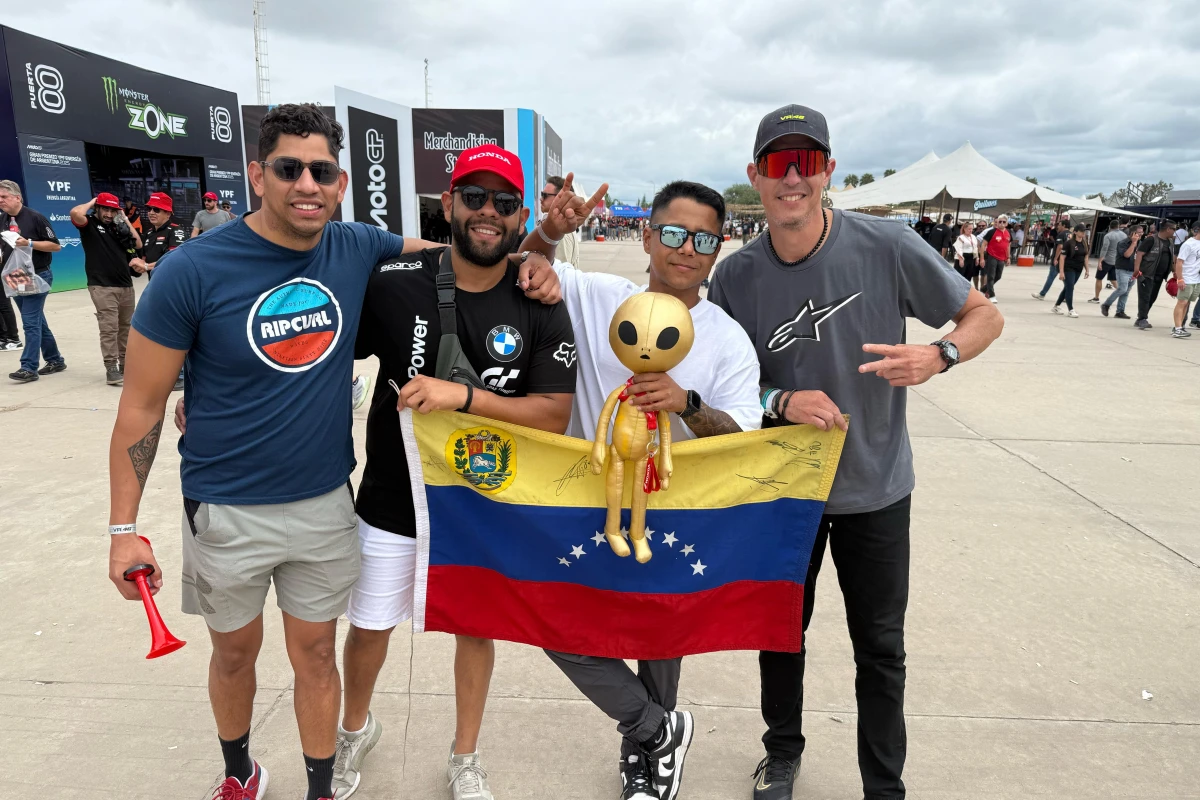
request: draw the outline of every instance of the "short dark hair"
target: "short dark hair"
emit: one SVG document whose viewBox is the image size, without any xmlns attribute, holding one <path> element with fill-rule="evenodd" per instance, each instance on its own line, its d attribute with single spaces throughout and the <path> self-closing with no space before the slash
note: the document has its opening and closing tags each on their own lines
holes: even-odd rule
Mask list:
<svg viewBox="0 0 1200 800">
<path fill-rule="evenodd" d="M 1112 230 L 1117 229 L 1119 225 L 1119 221 L 1115 218 L 1110 221 L 1109 225 L 1109 229 Z"/>
<path fill-rule="evenodd" d="M 319 105 L 312 103 L 282 104 L 274 107 L 264 116 L 260 127 L 258 143 L 259 159 L 265 159 L 277 148 L 280 135 L 295 135 L 305 137 L 314 134 L 324 136 L 327 140 L 330 154 L 336 159 L 344 146 L 344 131 L 340 123 L 326 115 Z"/>
<path fill-rule="evenodd" d="M 557 189 L 561 191 L 564 187 L 565 183 L 563 178 L 560 176 L 549 176 L 546 180 L 547 183 L 554 185 Z"/>
<path fill-rule="evenodd" d="M 1065 228 L 1069 228 L 1070 226 L 1069 220 L 1063 219 L 1058 221 L 1057 225 L 1061 226 Z"/>
<path fill-rule="evenodd" d="M 650 217 L 652 221 L 676 199 L 681 198 L 687 198 L 701 204 L 713 208 L 716 213 L 718 226 L 724 223 L 726 215 L 725 201 L 720 193 L 705 185 L 689 181 L 678 180 L 667 184 L 654 196 Z"/>
</svg>

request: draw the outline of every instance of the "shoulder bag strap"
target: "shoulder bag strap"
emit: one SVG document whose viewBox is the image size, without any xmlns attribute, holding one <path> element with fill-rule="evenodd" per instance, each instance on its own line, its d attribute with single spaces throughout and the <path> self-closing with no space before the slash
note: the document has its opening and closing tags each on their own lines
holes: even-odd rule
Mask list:
<svg viewBox="0 0 1200 800">
<path fill-rule="evenodd" d="M 457 335 L 455 292 L 455 276 L 452 265 L 451 256 L 451 246 L 444 249 L 439 262 L 439 268 L 435 278 L 438 298 L 438 307 L 441 335 Z"/>
</svg>

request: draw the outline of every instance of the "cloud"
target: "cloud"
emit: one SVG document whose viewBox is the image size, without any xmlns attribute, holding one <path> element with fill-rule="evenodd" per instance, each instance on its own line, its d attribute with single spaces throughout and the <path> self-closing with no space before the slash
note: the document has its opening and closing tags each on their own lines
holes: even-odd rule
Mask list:
<svg viewBox="0 0 1200 800">
<path fill-rule="evenodd" d="M 1110 191 L 1130 180 L 1167 180 L 1182 188 L 1200 186 L 1199 113 L 1188 92 L 1200 56 L 1200 23 L 1187 0 L 1130 7 L 1120 0 L 1097 0 L 1085 6 L 1016 0 L 977 10 L 954 0 L 842 0 L 830 4 L 801 0 L 654 0 L 612 0 L 600 5 L 542 0 L 400 4 L 384 0 L 272 1 L 268 5 L 272 101 L 331 100 L 334 84 L 417 107 L 424 103 L 423 59 L 430 59 L 432 105 L 471 108 L 523 107 L 537 109 L 564 139 L 565 161 L 589 187 L 608 179 L 616 196 L 633 200 L 674 178 L 685 177 L 721 187 L 743 180 L 757 122 L 767 112 L 790 101 L 809 105 L 827 115 L 840 174 L 897 170 L 933 150 L 944 156 L 969 139 L 982 154 L 1018 176 L 1035 175 L 1044 184 L 1076 194 Z M 93 4 L 72 0 L 51 18 L 25 17 L 21 29 L 155 70 L 237 91 L 242 103 L 255 102 L 252 16 L 245 0 L 126 0 L 108 22 L 97 22 Z M 153 18 L 190 34 L 154 40 L 145 27 L 128 22 Z"/>
</svg>

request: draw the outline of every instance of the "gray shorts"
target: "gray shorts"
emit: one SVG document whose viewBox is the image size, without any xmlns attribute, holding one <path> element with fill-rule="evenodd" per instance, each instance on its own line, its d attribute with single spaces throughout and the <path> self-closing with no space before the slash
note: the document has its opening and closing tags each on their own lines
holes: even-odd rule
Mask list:
<svg viewBox="0 0 1200 800">
<path fill-rule="evenodd" d="M 327 622 L 343 614 L 360 571 L 359 537 L 352 493 L 348 484 L 324 495 L 290 503 L 265 505 L 215 505 L 185 500 L 182 528 L 182 612 L 204 616 L 209 628 L 222 633 L 238 630 L 253 621 L 264 609 L 266 596 L 273 580 L 280 610 L 307 622 Z"/>
</svg>

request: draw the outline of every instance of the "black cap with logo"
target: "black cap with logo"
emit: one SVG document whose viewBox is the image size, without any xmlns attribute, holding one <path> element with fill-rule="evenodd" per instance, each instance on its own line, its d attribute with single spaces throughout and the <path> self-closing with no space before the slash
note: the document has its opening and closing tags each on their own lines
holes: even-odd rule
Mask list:
<svg viewBox="0 0 1200 800">
<path fill-rule="evenodd" d="M 787 135 L 802 135 L 813 139 L 819 147 L 829 153 L 830 149 L 828 129 L 825 117 L 820 113 L 810 108 L 793 104 L 778 109 L 763 117 L 759 125 L 754 147 L 754 158 L 758 159 L 767 148 L 776 140 Z"/>
</svg>

